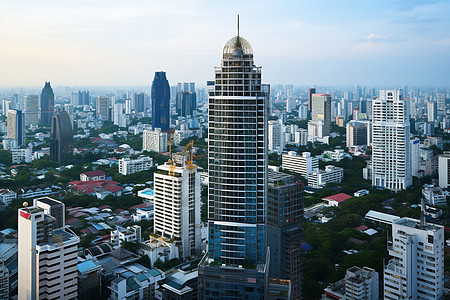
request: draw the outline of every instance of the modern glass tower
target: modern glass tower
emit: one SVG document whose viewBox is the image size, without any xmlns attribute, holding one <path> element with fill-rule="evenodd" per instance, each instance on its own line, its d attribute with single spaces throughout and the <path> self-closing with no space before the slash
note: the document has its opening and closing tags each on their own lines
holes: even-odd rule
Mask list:
<svg viewBox="0 0 450 300">
<path fill-rule="evenodd" d="M 50 157 L 51 161 L 63 164 L 71 160 L 73 156 L 73 137 L 72 126 L 70 118 L 67 112 L 58 109 L 54 114 L 52 118 L 50 138 Z"/>
<path fill-rule="evenodd" d="M 40 98 L 40 102 L 41 118 L 40 123 L 43 125 L 51 125 L 52 117 L 54 109 L 54 95 L 52 87 L 50 86 L 50 82 L 45 82 L 45 85 L 42 91 Z"/>
<path fill-rule="evenodd" d="M 161 71 L 162 72 L 155 72 L 155 76 L 152 85 L 151 89 L 152 109 L 152 129 L 159 128 L 163 131 L 170 130 L 170 88 L 169 83 L 166 77 L 166 73 Z"/>
<path fill-rule="evenodd" d="M 199 299 L 263 299 L 267 284 L 266 241 L 267 161 L 268 157 L 267 146 L 267 127 L 269 86 L 261 83 L 261 68 L 254 65 L 252 48 L 248 41 L 241 37 L 238 35 L 227 42 L 223 50 L 222 66 L 215 68 L 215 81 L 214 88 L 209 91 L 209 143 L 208 147 L 209 157 L 208 223 L 209 227 L 209 249 L 199 266 Z"/>
</svg>

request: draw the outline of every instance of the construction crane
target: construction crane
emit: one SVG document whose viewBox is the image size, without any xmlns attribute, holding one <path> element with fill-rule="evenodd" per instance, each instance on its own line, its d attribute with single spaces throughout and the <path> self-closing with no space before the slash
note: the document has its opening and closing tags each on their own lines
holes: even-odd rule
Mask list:
<svg viewBox="0 0 450 300">
<path fill-rule="evenodd" d="M 187 149 L 191 148 L 190 155 L 190 157 L 188 161 L 187 162 L 188 166 L 186 167 L 189 169 L 195 168 L 197 166 L 193 165 L 193 146 L 194 142 L 192 139 L 184 148 L 182 152 L 185 153 Z"/>
</svg>

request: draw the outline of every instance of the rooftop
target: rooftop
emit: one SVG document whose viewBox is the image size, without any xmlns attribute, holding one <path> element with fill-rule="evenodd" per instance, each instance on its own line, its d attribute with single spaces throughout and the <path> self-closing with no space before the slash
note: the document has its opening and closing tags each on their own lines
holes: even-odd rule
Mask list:
<svg viewBox="0 0 450 300">
<path fill-rule="evenodd" d="M 349 195 L 344 193 L 340 193 L 338 194 L 327 197 L 321 199 L 324 200 L 331 200 L 335 201 L 339 203 L 343 202 L 348 199 L 353 197 Z"/>
</svg>

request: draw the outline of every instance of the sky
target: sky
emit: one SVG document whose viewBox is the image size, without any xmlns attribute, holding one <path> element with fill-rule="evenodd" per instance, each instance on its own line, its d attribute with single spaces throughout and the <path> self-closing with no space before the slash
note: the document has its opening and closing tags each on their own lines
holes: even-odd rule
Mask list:
<svg viewBox="0 0 450 300">
<path fill-rule="evenodd" d="M 324 85 L 329 86 L 351 86 L 355 84 L 381 87 L 412 86 L 450 87 L 450 1 L 401 0 L 353 1 L 341 0 L 247 1 L 208 1 L 150 0 L 118 1 L 114 0 L 78 1 L 45 0 L 38 1 L 0 0 L 0 87 L 39 86 L 50 80 L 53 86 L 149 86 L 156 71 L 166 71 L 171 86 L 183 81 L 194 81 L 200 87 L 213 78 L 215 66 L 220 66 L 223 45 L 236 34 L 236 15 L 240 14 L 240 35 L 247 39 L 253 47 L 255 64 L 263 67 L 263 82 L 272 84 L 287 83 L 302 86 Z"/>
</svg>

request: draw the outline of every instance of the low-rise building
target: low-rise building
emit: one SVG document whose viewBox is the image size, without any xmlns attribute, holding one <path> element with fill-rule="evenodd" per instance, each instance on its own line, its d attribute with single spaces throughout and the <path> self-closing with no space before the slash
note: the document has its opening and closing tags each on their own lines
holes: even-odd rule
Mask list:
<svg viewBox="0 0 450 300">
<path fill-rule="evenodd" d="M 336 149 L 333 151 L 324 151 L 324 152 L 319 158 L 324 161 L 326 162 L 333 161 L 338 162 L 345 158 L 351 159 L 350 160 L 354 158 L 350 155 L 351 154 L 345 153 L 343 149 Z"/>
<path fill-rule="evenodd" d="M 92 170 L 94 171 L 89 171 L 81 173 L 80 176 L 80 181 L 86 181 L 101 180 L 105 180 L 106 173 L 102 170 Z"/>
<path fill-rule="evenodd" d="M 125 158 L 121 158 L 119 161 L 119 173 L 123 175 L 127 175 L 143 171 L 149 170 L 153 165 L 153 159 L 147 156 L 140 156 L 139 158 L 135 159 Z"/>
<path fill-rule="evenodd" d="M 146 220 L 150 221 L 153 220 L 154 216 L 154 209 L 153 205 L 145 208 L 137 208 L 135 213 L 131 216 L 132 221 L 135 222 L 141 222 L 142 220 Z"/>
<path fill-rule="evenodd" d="M 341 204 L 346 200 L 350 198 L 352 198 L 353 197 L 344 193 L 340 193 L 338 194 L 323 198 L 322 199 L 327 205 L 328 206 L 332 206 L 337 207 Z"/>
<path fill-rule="evenodd" d="M 3 204 L 3 205 L 7 206 L 13 201 L 11 200 L 17 199 L 17 193 L 7 188 L 3 188 L 5 189 L 0 189 L 0 200 Z"/>
<path fill-rule="evenodd" d="M 330 183 L 339 183 L 341 182 L 343 178 L 344 172 L 343 168 L 338 167 L 331 165 L 325 166 L 325 170 L 316 169 L 309 175 L 308 180 L 308 185 L 314 187 L 322 187 Z"/>
<path fill-rule="evenodd" d="M 191 271 L 184 271 L 179 269 L 167 276 L 164 281 L 160 283 L 160 287 L 156 293 L 156 299 L 161 300 L 191 300 L 197 299 L 197 286 L 198 272 L 197 270 Z"/>
<path fill-rule="evenodd" d="M 75 181 L 69 182 L 70 187 L 76 191 L 76 193 L 81 194 L 85 193 L 96 196 L 99 199 L 103 199 L 109 195 L 117 196 L 121 196 L 124 189 L 124 187 L 120 186 L 119 183 L 111 180 L 95 180 L 93 181 Z"/>
<path fill-rule="evenodd" d="M 12 157 L 12 163 L 15 164 L 21 163 L 23 162 L 28 163 L 32 162 L 32 152 L 31 148 L 19 149 L 21 148 L 14 148 L 10 150 Z"/>
<path fill-rule="evenodd" d="M 96 258 L 92 258 L 83 262 L 77 264 L 78 274 L 78 299 L 80 300 L 97 299 L 101 297 L 101 273 L 102 267 Z"/>
<path fill-rule="evenodd" d="M 136 242 L 140 243 L 141 241 L 141 227 L 137 225 L 133 225 L 126 228 L 120 226 L 116 226 L 116 230 L 112 231 L 111 232 L 111 243 L 112 243 L 114 247 L 120 247 L 123 241 L 130 242 Z"/>
<path fill-rule="evenodd" d="M 446 197 L 450 195 L 448 191 L 443 189 L 440 187 L 434 187 L 430 186 L 432 187 L 426 187 L 422 190 L 422 194 L 426 202 L 432 206 L 441 206 L 446 205 Z"/>
<path fill-rule="evenodd" d="M 319 167 L 318 161 L 318 157 L 311 156 L 311 152 L 304 152 L 299 157 L 295 151 L 290 151 L 287 153 L 282 153 L 282 167 L 284 170 L 288 170 L 299 174 L 308 179 L 309 174 L 315 169 Z"/>
</svg>

